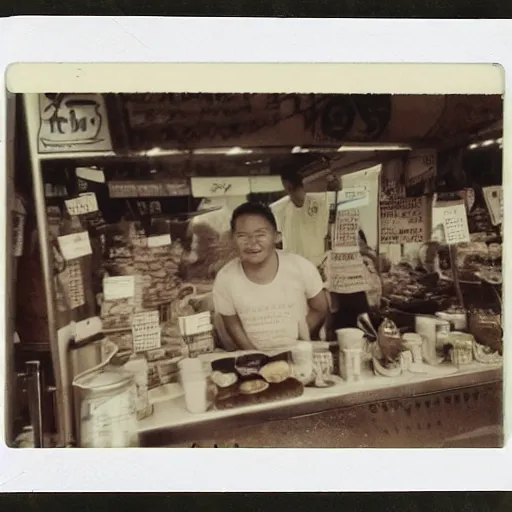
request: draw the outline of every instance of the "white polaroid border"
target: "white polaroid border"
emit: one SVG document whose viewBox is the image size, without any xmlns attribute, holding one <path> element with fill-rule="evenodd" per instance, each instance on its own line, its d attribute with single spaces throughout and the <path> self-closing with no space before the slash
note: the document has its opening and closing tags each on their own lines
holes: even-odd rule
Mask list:
<svg viewBox="0 0 512 512">
<path fill-rule="evenodd" d="M 444 20 L 173 18 L 25 17 L 0 20 L 0 58 L 2 71 L 15 62 L 4 80 L 13 92 L 40 92 L 58 89 L 74 92 L 139 91 L 249 92 L 272 91 L 455 93 L 503 93 L 505 78 L 512 74 L 512 22 L 508 20 Z M 0 430 L 0 490 L 9 492 L 22 491 L 342 491 L 512 490 L 512 446 L 498 450 L 437 450 L 431 449 L 363 450 L 169 449 L 85 450 L 73 449 L 9 449 L 4 445 L 3 421 Z M 512 196 L 509 170 L 512 166 L 512 96 L 505 94 L 504 196 Z M 13 135 L 5 132 L 6 94 L 2 87 L 0 103 L 1 166 L 5 180 L 6 138 Z M 512 321 L 512 310 L 506 297 L 512 292 L 512 272 L 505 268 L 505 332 Z M 506 378 L 506 434 L 511 431 L 511 378 Z M 0 412 L 4 402 L 5 350 L 0 350 Z M 6 222 L 0 222 L 1 256 L 5 258 Z M 5 272 L 0 273 L 0 303 L 5 312 Z M 512 233 L 504 243 L 505 260 L 512 251 Z M 0 203 L 7 205 L 6 188 L 0 186 Z M 506 347 L 505 372 L 510 373 L 510 350 Z M 511 200 L 505 202 L 505 218 L 512 214 Z M 141 64 L 152 62 L 175 64 Z"/>
</svg>

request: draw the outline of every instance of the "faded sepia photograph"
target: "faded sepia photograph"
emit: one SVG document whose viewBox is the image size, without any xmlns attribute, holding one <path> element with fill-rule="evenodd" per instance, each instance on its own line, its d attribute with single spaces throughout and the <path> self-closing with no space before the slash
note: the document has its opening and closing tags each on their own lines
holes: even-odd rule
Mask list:
<svg viewBox="0 0 512 512">
<path fill-rule="evenodd" d="M 8 170 L 15 192 L 9 241 L 11 282 L 6 382 L 6 443 L 15 448 L 495 448 L 503 446 L 503 170 L 503 96 L 488 94 L 95 93 L 42 93 L 16 94 L 8 120 L 15 138 L 8 151 Z"/>
</svg>

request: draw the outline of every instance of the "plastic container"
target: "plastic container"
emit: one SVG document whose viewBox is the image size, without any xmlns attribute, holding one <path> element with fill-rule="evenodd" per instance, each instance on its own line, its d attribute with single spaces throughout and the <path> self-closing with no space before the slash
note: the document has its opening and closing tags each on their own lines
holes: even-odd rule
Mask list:
<svg viewBox="0 0 512 512">
<path fill-rule="evenodd" d="M 340 376 L 347 381 L 351 382 L 360 380 L 361 374 L 361 367 L 362 351 L 359 347 L 354 349 L 340 349 Z"/>
<path fill-rule="evenodd" d="M 423 359 L 423 349 L 422 347 L 423 343 L 423 339 L 421 335 L 416 333 L 405 333 L 402 337 L 404 344 L 407 349 L 411 351 L 414 363 L 421 363 Z"/>
<path fill-rule="evenodd" d="M 313 365 L 313 343 L 306 341 L 299 341 L 292 349 L 292 358 L 294 370 L 294 377 L 301 382 L 305 384 L 309 383 L 312 379 L 314 366 Z"/>
</svg>

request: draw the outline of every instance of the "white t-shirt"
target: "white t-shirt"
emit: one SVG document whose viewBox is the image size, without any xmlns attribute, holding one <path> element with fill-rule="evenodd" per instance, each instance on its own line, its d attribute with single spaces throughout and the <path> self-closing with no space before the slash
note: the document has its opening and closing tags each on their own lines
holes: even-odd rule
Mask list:
<svg viewBox="0 0 512 512">
<path fill-rule="evenodd" d="M 283 239 L 283 249 L 303 256 L 317 266 L 321 264 L 324 254 L 324 240 L 328 230 L 328 208 L 327 193 L 307 193 L 303 207 L 295 206 L 288 196 L 271 205 L 278 227 Z"/>
<path fill-rule="evenodd" d="M 218 273 L 213 286 L 213 296 L 215 311 L 224 316 L 238 315 L 246 333 L 251 342 L 260 350 L 272 350 L 289 347 L 297 342 L 299 333 L 299 322 L 304 322 L 308 311 L 307 301 L 319 294 L 324 287 L 319 272 L 313 264 L 299 255 L 278 250 L 279 268 L 276 276 L 271 283 L 264 285 L 254 283 L 248 279 L 238 258 L 229 262 Z"/>
</svg>

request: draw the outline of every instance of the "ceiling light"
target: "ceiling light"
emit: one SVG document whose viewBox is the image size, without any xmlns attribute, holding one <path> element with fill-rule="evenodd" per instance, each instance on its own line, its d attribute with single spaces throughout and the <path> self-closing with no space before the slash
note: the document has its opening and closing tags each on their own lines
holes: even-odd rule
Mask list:
<svg viewBox="0 0 512 512">
<path fill-rule="evenodd" d="M 488 140 L 487 140 L 481 143 L 482 147 L 486 147 L 491 145 L 495 143 L 495 140 L 491 139 L 490 139 Z"/>
<path fill-rule="evenodd" d="M 363 151 L 369 151 L 367 152 L 376 151 L 408 151 L 412 150 L 412 146 L 405 144 L 385 144 L 387 143 L 379 144 L 354 144 L 348 143 L 344 144 L 337 149 L 338 152 Z"/>
</svg>

